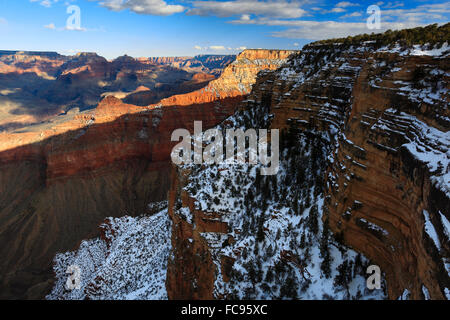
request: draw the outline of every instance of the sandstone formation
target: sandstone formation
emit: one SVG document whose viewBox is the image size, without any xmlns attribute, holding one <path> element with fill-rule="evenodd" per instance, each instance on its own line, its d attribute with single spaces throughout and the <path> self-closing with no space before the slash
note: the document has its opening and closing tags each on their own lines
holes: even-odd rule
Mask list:
<svg viewBox="0 0 450 320">
<path fill-rule="evenodd" d="M 253 84 L 254 84 L 259 72 L 263 70 L 275 70 L 281 66 L 294 51 L 284 50 L 246 49 L 236 57 L 236 60 L 226 67 L 222 73 L 219 79 L 212 81 L 205 87 L 199 90 L 182 95 L 175 95 L 160 101 L 158 105 L 166 106 L 177 105 L 188 105 L 200 102 L 212 102 L 218 98 L 231 97 L 243 97 L 250 93 Z"/>
</svg>

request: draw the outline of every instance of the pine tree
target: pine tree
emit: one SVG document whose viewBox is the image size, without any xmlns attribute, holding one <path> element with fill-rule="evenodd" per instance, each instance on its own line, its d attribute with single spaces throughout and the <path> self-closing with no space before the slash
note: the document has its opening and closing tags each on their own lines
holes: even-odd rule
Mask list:
<svg viewBox="0 0 450 320">
<path fill-rule="evenodd" d="M 318 211 L 317 204 L 315 204 L 311 207 L 308 219 L 308 223 L 309 229 L 313 234 L 317 234 L 318 232 Z"/>
<path fill-rule="evenodd" d="M 280 294 L 281 298 L 287 298 L 296 299 L 297 297 L 297 284 L 294 279 L 294 275 L 291 271 L 283 284 L 280 289 Z"/>
<path fill-rule="evenodd" d="M 258 220 L 258 228 L 256 238 L 257 242 L 262 242 L 264 239 L 264 223 L 265 221 L 264 212 L 262 212 Z"/>
<path fill-rule="evenodd" d="M 349 289 L 349 284 L 351 280 L 352 274 L 352 269 L 347 260 L 343 260 L 345 261 L 338 267 L 338 273 L 335 278 L 334 283 L 335 286 L 338 286 L 343 288 L 347 290 Z"/>
<path fill-rule="evenodd" d="M 328 215 L 326 219 L 324 222 L 322 236 L 320 246 L 320 253 L 322 258 L 321 269 L 326 278 L 329 278 L 331 275 L 331 259 L 329 251 L 329 222 Z"/>
</svg>

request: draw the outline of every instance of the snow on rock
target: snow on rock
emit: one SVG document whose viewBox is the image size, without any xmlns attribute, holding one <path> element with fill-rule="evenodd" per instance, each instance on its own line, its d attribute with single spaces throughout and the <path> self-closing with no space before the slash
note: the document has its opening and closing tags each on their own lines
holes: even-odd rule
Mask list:
<svg viewBox="0 0 450 320">
<path fill-rule="evenodd" d="M 52 291 L 46 298 L 51 300 L 60 299 L 78 300 L 83 299 L 115 299 L 130 300 L 153 299 L 167 299 L 165 284 L 168 257 L 171 249 L 171 225 L 166 208 L 155 215 L 135 217 L 108 218 L 101 227 L 104 231 L 105 239 L 98 238 L 82 241 L 78 250 L 57 254 L 54 260 L 54 271 L 56 275 L 56 281 Z M 68 290 L 65 285 L 69 275 L 65 272 L 70 265 L 78 266 L 81 270 L 80 289 Z"/>
<path fill-rule="evenodd" d="M 450 53 L 450 47 L 446 41 L 441 47 L 434 47 L 430 49 L 428 45 L 414 45 L 411 47 L 402 48 L 397 42 L 394 46 L 386 46 L 378 49 L 376 52 L 396 53 L 402 56 L 412 55 L 413 56 L 432 56 L 436 57 L 445 56 Z"/>
<path fill-rule="evenodd" d="M 426 300 L 430 300 L 430 295 L 428 290 L 423 284 L 422 287 L 422 291 L 424 295 L 424 299 Z"/>
<path fill-rule="evenodd" d="M 388 236 L 389 234 L 386 230 L 375 224 L 371 222 L 370 222 L 363 218 L 359 218 L 358 220 L 370 229 L 380 233 L 381 234 L 385 236 Z"/>
<path fill-rule="evenodd" d="M 408 289 L 405 289 L 402 294 L 398 299 L 399 300 L 409 300 L 410 296 L 410 293 Z"/>
<path fill-rule="evenodd" d="M 433 224 L 430 219 L 429 213 L 425 210 L 423 210 L 423 213 L 425 221 L 425 230 L 428 235 L 433 241 L 436 246 L 436 247 L 439 251 L 441 248 L 441 246 L 438 235 Z"/>
<path fill-rule="evenodd" d="M 444 232 L 447 238 L 447 242 L 450 238 L 450 223 L 446 217 L 440 212 L 439 212 L 444 229 Z"/>
<path fill-rule="evenodd" d="M 419 45 L 414 45 L 413 49 L 410 53 L 411 55 L 415 55 L 415 56 L 419 55 L 436 56 L 440 56 L 444 54 L 444 53 L 448 53 L 450 52 L 450 48 L 447 42 L 445 42 L 440 48 L 426 49 L 422 48 L 424 47 Z"/>
<path fill-rule="evenodd" d="M 406 120 L 409 120 L 411 124 L 409 132 L 410 136 L 409 135 L 410 142 L 403 145 L 414 157 L 426 165 L 431 175 L 431 181 L 450 198 L 450 131 L 446 132 L 441 131 L 424 123 L 413 116 L 401 112 L 401 117 Z"/>
</svg>

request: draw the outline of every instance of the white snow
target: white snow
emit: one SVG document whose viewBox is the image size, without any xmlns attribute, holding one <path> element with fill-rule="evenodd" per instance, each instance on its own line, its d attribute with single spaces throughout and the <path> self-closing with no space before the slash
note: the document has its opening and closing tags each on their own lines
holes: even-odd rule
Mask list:
<svg viewBox="0 0 450 320">
<path fill-rule="evenodd" d="M 402 49 L 398 43 L 394 47 L 390 49 L 386 46 L 381 48 L 377 50 L 377 52 L 396 53 L 402 56 L 412 55 L 413 56 L 432 56 L 437 57 L 442 56 L 449 53 L 450 47 L 446 41 L 441 48 L 425 49 L 429 45 L 415 45 L 411 48 Z"/>
<path fill-rule="evenodd" d="M 424 295 L 424 299 L 426 300 L 430 300 L 430 295 L 428 290 L 423 284 L 422 287 L 422 291 Z"/>
<path fill-rule="evenodd" d="M 76 251 L 57 254 L 54 260 L 54 271 L 56 275 L 56 281 L 51 293 L 45 298 L 53 300 L 58 299 L 122 299 L 126 300 L 133 299 L 167 299 L 165 284 L 168 257 L 170 252 L 171 244 L 171 226 L 166 209 L 152 216 L 131 217 L 127 216 L 119 218 L 108 218 L 104 224 L 106 240 L 99 238 L 83 241 Z M 77 265 L 81 270 L 81 289 L 67 290 L 65 284 L 68 276 L 66 272 L 68 265 Z"/>
<path fill-rule="evenodd" d="M 360 221 L 368 227 L 368 228 L 373 230 L 379 232 L 385 236 L 388 236 L 389 234 L 386 230 L 375 224 L 363 218 L 359 218 L 359 222 Z"/>
<path fill-rule="evenodd" d="M 425 221 L 425 230 L 429 237 L 432 239 L 438 250 L 441 250 L 441 246 L 438 235 L 433 224 L 432 223 L 430 219 L 429 214 L 426 210 L 423 210 L 423 213 Z"/>
<path fill-rule="evenodd" d="M 450 223 L 446 217 L 440 212 L 439 212 L 444 229 L 444 233 L 445 233 L 448 239 L 450 239 Z"/>
<path fill-rule="evenodd" d="M 416 56 L 426 55 L 429 56 L 440 56 L 444 54 L 442 53 L 445 53 L 450 50 L 450 48 L 447 42 L 445 42 L 442 46 L 441 48 L 434 48 L 430 50 L 422 49 L 424 48 L 419 45 L 414 45 L 414 49 L 412 50 L 410 54 Z"/>
</svg>

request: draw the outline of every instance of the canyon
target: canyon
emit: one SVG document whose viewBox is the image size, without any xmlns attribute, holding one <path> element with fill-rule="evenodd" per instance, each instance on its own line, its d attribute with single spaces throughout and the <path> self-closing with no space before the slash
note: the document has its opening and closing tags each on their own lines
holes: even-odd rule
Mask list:
<svg viewBox="0 0 450 320">
<path fill-rule="evenodd" d="M 122 57 L 110 63 L 126 63 L 128 70 L 141 70 L 140 64 L 176 69 L 193 75 L 187 82 L 198 81 L 199 88 L 185 84 L 187 90 L 152 98 L 143 84 L 135 82 L 126 96 L 112 89 L 92 108 L 65 111 L 44 121 L 0 133 L 0 236 L 2 261 L 0 265 L 0 297 L 64 299 L 442 299 L 450 299 L 450 129 L 449 98 L 450 56 L 449 39 L 441 39 L 437 43 L 405 45 L 400 39 L 387 44 L 380 35 L 366 35 L 365 39 L 358 37 L 317 42 L 306 45 L 300 51 L 249 49 L 242 52 L 232 61 L 215 57 L 137 59 Z M 259 175 L 260 164 L 225 163 L 196 165 L 191 163 L 177 165 L 170 163 L 170 153 L 176 142 L 169 142 L 172 131 L 181 127 L 193 132 L 194 121 L 202 121 L 203 129 L 280 129 L 280 168 L 276 176 Z M 69 60 L 47 52 L 33 64 L 21 66 L 27 70 L 47 69 L 50 75 L 64 65 L 77 72 L 57 75 L 75 82 L 89 74 L 98 80 L 105 71 L 104 60 L 92 53 Z M 80 291 L 71 291 L 64 288 L 67 266 L 77 264 L 85 274 Z M 377 264 L 383 273 L 382 290 L 369 290 L 366 286 L 367 266 Z M 448 24 L 438 27 L 440 31 L 450 28 Z M 146 69 L 143 78 L 153 73 Z M 398 34 L 407 37 L 410 30 Z"/>
</svg>

